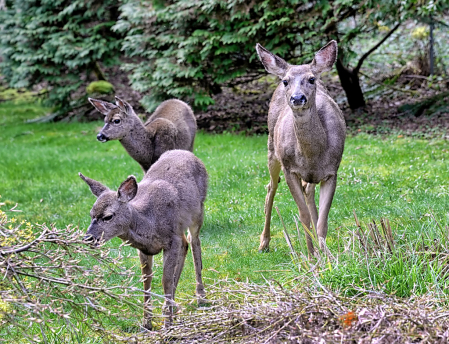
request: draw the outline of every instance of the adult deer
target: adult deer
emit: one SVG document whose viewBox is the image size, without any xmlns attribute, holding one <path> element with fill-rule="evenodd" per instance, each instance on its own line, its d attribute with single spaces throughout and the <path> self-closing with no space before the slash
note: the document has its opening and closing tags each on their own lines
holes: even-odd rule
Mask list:
<svg viewBox="0 0 449 344">
<path fill-rule="evenodd" d="M 338 106 L 329 95 L 320 80 L 320 74 L 331 69 L 337 58 L 337 45 L 335 41 L 331 41 L 318 51 L 310 64 L 292 65 L 267 50 L 259 44 L 256 45 L 256 50 L 263 65 L 268 72 L 279 77 L 282 81 L 275 90 L 270 103 L 268 118 L 269 135 L 268 140 L 268 164 L 270 179 L 265 204 L 265 226 L 261 235 L 259 251 L 269 250 L 271 216 L 274 197 L 280 180 L 279 175 L 282 168 L 286 182 L 298 208 L 301 222 L 312 232 L 315 228 L 320 247 L 325 249 L 325 241 L 328 229 L 328 216 L 337 183 L 337 172 L 343 155 L 346 128 L 343 115 Z M 315 204 L 315 186 L 320 182 L 319 215 Z M 306 238 L 309 255 L 313 255 L 314 251 L 312 239 L 306 230 Z"/>
<path fill-rule="evenodd" d="M 110 140 L 119 140 L 130 156 L 139 163 L 145 172 L 154 164 L 165 151 L 176 149 L 180 149 L 192 151 L 197 127 L 196 121 L 192 109 L 185 103 L 176 99 L 172 99 L 165 101 L 158 106 L 154 112 L 144 124 L 136 114 L 130 104 L 115 96 L 116 100 L 116 104 L 111 103 L 100 100 L 89 98 L 89 100 L 94 107 L 105 116 L 104 120 L 105 124 L 97 136 L 98 141 L 102 142 L 106 142 Z"/>
<path fill-rule="evenodd" d="M 188 240 L 191 244 L 197 283 L 196 292 L 201 301 L 205 294 L 201 273 L 202 267 L 201 248 L 199 236 L 204 216 L 204 203 L 207 191 L 207 172 L 202 162 L 190 152 L 181 150 L 172 150 L 163 154 L 145 175 L 138 185 L 134 176 L 128 177 L 120 186 L 117 192 L 111 190 L 99 182 L 79 174 L 82 179 L 86 182 L 97 199 L 90 212 L 92 220 L 86 234 L 85 241 L 94 245 L 118 237 L 138 249 L 144 281 L 144 328 L 152 329 L 151 316 L 149 309 L 152 274 L 153 256 L 163 251 L 163 272 L 162 281 L 165 297 L 164 313 L 166 327 L 172 323 L 174 296 L 184 264 L 188 248 Z M 187 241 L 184 233 L 188 227 L 189 233 Z"/>
</svg>

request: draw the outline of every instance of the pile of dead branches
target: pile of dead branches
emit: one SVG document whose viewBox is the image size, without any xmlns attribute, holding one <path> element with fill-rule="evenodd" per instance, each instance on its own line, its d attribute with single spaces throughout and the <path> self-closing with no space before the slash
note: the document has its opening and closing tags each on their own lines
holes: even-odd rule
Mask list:
<svg viewBox="0 0 449 344">
<path fill-rule="evenodd" d="M 208 295 L 211 299 L 210 306 L 197 310 L 193 313 L 180 315 L 178 321 L 172 328 L 127 339 L 140 343 L 169 342 L 181 343 L 344 343 L 447 343 L 449 339 L 449 311 L 446 300 L 437 299 L 430 296 L 417 298 L 403 299 L 361 289 L 360 294 L 349 297 L 335 294 L 322 287 L 304 287 L 303 280 L 299 289 L 283 287 L 275 283 L 264 285 L 256 285 L 244 283 L 221 283 L 208 287 Z"/>
<path fill-rule="evenodd" d="M 13 209 L 9 211 L 0 211 L 0 334 L 0 342 L 16 342 L 17 338 L 21 338 L 27 342 L 59 343 L 66 342 L 84 342 L 82 338 L 96 336 L 105 339 L 110 338 L 119 329 L 134 327 L 138 332 L 142 310 L 141 299 L 144 292 L 137 288 L 140 276 L 135 255 L 129 259 L 123 254 L 121 249 L 93 249 L 82 242 L 84 233 L 74 226 L 60 229 L 53 226 L 37 225 L 15 219 Z"/>
</svg>

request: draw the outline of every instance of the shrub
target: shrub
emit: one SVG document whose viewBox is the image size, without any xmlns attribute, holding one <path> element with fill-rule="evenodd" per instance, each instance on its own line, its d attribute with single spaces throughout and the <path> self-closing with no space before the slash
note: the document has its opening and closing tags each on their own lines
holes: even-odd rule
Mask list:
<svg viewBox="0 0 449 344">
<path fill-rule="evenodd" d="M 92 82 L 86 87 L 86 89 L 87 94 L 92 94 L 96 93 L 101 94 L 110 94 L 114 92 L 114 86 L 110 83 L 106 81 L 102 80 L 98 81 Z"/>
</svg>

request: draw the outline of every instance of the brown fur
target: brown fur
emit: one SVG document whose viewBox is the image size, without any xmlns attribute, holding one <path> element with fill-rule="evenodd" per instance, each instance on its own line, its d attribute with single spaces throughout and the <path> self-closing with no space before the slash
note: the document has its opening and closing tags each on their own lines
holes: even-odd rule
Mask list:
<svg viewBox="0 0 449 344">
<path fill-rule="evenodd" d="M 97 110 L 105 115 L 105 125 L 96 137 L 101 143 L 110 140 L 119 140 L 131 157 L 139 163 L 145 172 L 153 165 L 165 151 L 176 149 L 180 149 L 193 151 L 194 140 L 197 127 L 196 120 L 190 107 L 185 103 L 176 99 L 167 100 L 160 104 L 144 125 L 140 119 L 128 103 L 116 97 L 116 105 L 99 100 L 88 98 Z"/>
<path fill-rule="evenodd" d="M 268 117 L 269 136 L 268 141 L 268 163 L 270 178 L 265 204 L 265 226 L 261 235 L 259 251 L 265 251 L 269 249 L 271 216 L 273 201 L 278 186 L 280 170 L 283 171 L 287 184 L 299 210 L 301 222 L 312 231 L 316 229 L 320 246 L 324 249 L 328 226 L 328 215 L 336 187 L 337 173 L 343 153 L 346 127 L 343 115 L 337 105 L 328 94 L 320 80 L 321 73 L 330 70 L 337 57 L 337 45 L 335 41 L 331 41 L 316 54 L 314 60 L 309 64 L 292 66 L 257 43 L 256 49 L 261 61 L 267 71 L 280 77 L 282 81 L 276 89 L 271 100 Z M 315 187 L 320 182 L 319 217 L 314 200 Z M 307 245 L 310 254 L 314 253 L 313 243 L 306 230 Z"/>
<path fill-rule="evenodd" d="M 85 240 L 96 243 L 118 237 L 139 250 L 145 291 L 144 299 L 146 307 L 144 317 L 146 329 L 151 329 L 151 315 L 149 308 L 153 256 L 163 251 L 163 272 L 162 283 L 166 299 L 164 307 L 166 318 L 165 324 L 170 325 L 172 321 L 174 298 L 176 289 L 184 264 L 189 242 L 191 243 L 196 275 L 196 293 L 202 299 L 205 295 L 201 274 L 202 267 L 201 250 L 199 235 L 204 215 L 204 203 L 207 191 L 207 172 L 202 162 L 190 152 L 181 150 L 172 150 L 163 154 L 160 158 L 148 171 L 141 182 L 137 184 L 135 177 L 131 176 L 122 183 L 117 192 L 110 190 L 100 183 L 84 176 L 80 172 L 80 177 L 88 184 L 93 194 L 98 198 L 90 213 L 92 221 L 87 231 Z M 187 228 L 189 232 L 188 239 L 184 234 Z"/>
</svg>

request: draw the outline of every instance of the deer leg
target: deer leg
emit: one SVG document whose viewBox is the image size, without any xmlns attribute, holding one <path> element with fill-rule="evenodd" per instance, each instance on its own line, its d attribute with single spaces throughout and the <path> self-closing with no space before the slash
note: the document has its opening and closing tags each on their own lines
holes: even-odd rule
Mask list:
<svg viewBox="0 0 449 344">
<path fill-rule="evenodd" d="M 296 174 L 284 170 L 285 179 L 291 193 L 297 205 L 299 212 L 300 216 L 300 220 L 305 227 L 310 231 L 311 229 L 311 216 L 304 197 L 302 188 L 301 181 Z M 314 250 L 312 239 L 309 233 L 305 230 L 306 241 L 309 254 L 309 258 L 313 256 Z"/>
<path fill-rule="evenodd" d="M 320 187 L 319 212 L 317 227 L 317 232 L 320 248 L 325 249 L 326 245 L 326 239 L 328 228 L 328 216 L 336 187 L 336 182 L 337 178 L 335 174 L 328 179 L 321 182 Z"/>
<path fill-rule="evenodd" d="M 304 182 L 303 180 L 303 190 L 306 202 L 307 205 L 312 219 L 314 228 L 313 231 L 316 235 L 317 224 L 318 218 L 318 214 L 315 201 L 315 188 L 316 184 Z"/>
<path fill-rule="evenodd" d="M 152 330 L 152 326 L 151 301 L 151 297 L 150 293 L 151 289 L 152 276 L 153 256 L 144 254 L 139 249 L 138 251 L 141 265 L 141 269 L 143 281 L 144 297 L 144 327 L 148 330 Z"/>
<path fill-rule="evenodd" d="M 273 155 L 269 153 L 268 160 L 268 165 L 270 176 L 270 182 L 267 187 L 267 192 L 264 211 L 265 211 L 265 223 L 263 231 L 260 237 L 260 241 L 259 252 L 266 252 L 269 250 L 270 232 L 271 216 L 274 197 L 278 188 L 279 178 L 281 167 L 280 163 L 272 157 Z"/>
<path fill-rule="evenodd" d="M 198 302 L 200 305 L 205 297 L 205 291 L 202 279 L 202 266 L 201 243 L 199 237 L 200 230 L 202 226 L 203 222 L 203 212 L 202 210 L 201 215 L 189 229 L 189 240 L 191 244 L 192 254 L 193 258 L 196 277 L 196 294 L 198 298 Z"/>
<path fill-rule="evenodd" d="M 174 276 L 174 290 L 176 291 L 179 280 L 184 266 L 187 253 L 188 249 L 188 244 L 187 240 L 183 234 L 182 240 L 182 244 L 180 252 L 176 266 Z M 173 295 L 173 300 L 175 296 L 176 295 Z"/>
<path fill-rule="evenodd" d="M 174 297 L 176 287 L 175 286 L 175 272 L 178 265 L 180 261 L 179 255 L 182 255 L 183 241 L 180 237 L 173 237 L 170 249 L 163 252 L 163 270 L 162 283 L 164 291 L 165 299 L 163 309 L 163 313 L 165 317 L 164 324 L 165 327 L 170 327 L 173 321 Z"/>
</svg>

